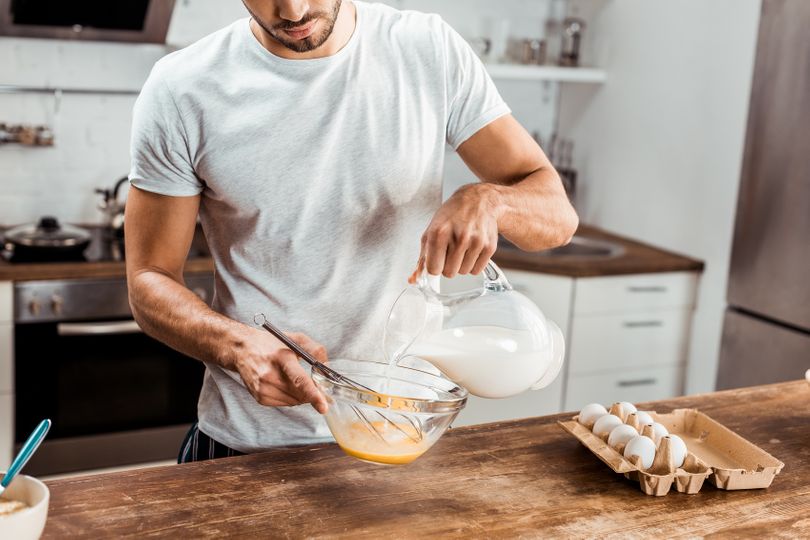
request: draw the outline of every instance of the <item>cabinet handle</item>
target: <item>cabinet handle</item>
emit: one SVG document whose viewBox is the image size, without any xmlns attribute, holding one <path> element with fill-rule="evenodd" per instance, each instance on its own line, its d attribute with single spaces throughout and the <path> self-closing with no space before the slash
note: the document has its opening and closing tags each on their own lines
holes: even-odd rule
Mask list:
<svg viewBox="0 0 810 540">
<path fill-rule="evenodd" d="M 628 286 L 627 288 L 628 292 L 635 293 L 662 293 L 667 292 L 668 288 L 665 286 Z"/>
<path fill-rule="evenodd" d="M 620 381 L 617 382 L 617 386 L 621 387 L 644 386 L 649 385 L 653 385 L 657 383 L 657 379 L 653 378 L 648 378 L 642 379 Z"/>
<path fill-rule="evenodd" d="M 660 327 L 664 326 L 664 322 L 659 320 L 650 320 L 648 321 L 625 321 L 623 324 L 624 327 L 629 328 L 639 328 L 656 327 Z"/>
<path fill-rule="evenodd" d="M 105 322 L 69 323 L 57 323 L 57 332 L 59 336 L 88 336 L 111 335 L 130 334 L 143 332 L 139 325 L 133 320 L 125 320 L 127 321 Z"/>
</svg>

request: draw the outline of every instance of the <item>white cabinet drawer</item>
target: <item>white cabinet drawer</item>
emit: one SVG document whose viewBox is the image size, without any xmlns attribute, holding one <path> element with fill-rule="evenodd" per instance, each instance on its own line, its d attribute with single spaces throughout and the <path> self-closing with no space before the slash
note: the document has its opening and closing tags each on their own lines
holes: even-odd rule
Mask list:
<svg viewBox="0 0 810 540">
<path fill-rule="evenodd" d="M 13 341 L 14 333 L 12 324 L 0 322 L 0 393 L 8 392 L 12 392 L 13 388 L 13 366 L 14 350 Z"/>
<path fill-rule="evenodd" d="M 562 405 L 563 374 L 561 373 L 553 383 L 547 387 L 536 391 L 530 390 L 511 398 L 497 399 L 488 399 L 470 396 L 465 407 L 453 423 L 454 427 L 501 421 L 559 413 Z"/>
<path fill-rule="evenodd" d="M 583 278 L 577 280 L 574 307 L 574 315 L 596 313 L 692 307 L 695 301 L 697 274 L 692 272 L 679 272 L 675 273 L 641 274 L 626 276 Z"/>
<path fill-rule="evenodd" d="M 574 375 L 568 377 L 565 401 L 565 411 L 577 411 L 589 403 L 600 403 L 607 407 L 617 401 L 628 401 L 634 403 L 671 398 L 682 394 L 684 366 L 679 365 L 631 370 L 616 370 L 612 372 L 595 375 Z"/>
<path fill-rule="evenodd" d="M 602 315 L 580 316 L 574 318 L 572 339 L 569 344 L 569 372 L 575 374 L 602 372 L 622 368 L 637 368 L 654 365 L 670 365 L 685 362 L 686 358 L 692 311 L 687 309 Z"/>
<path fill-rule="evenodd" d="M 9 281 L 0 281 L 0 323 L 5 322 L 11 322 L 13 319 L 13 282 Z"/>
</svg>

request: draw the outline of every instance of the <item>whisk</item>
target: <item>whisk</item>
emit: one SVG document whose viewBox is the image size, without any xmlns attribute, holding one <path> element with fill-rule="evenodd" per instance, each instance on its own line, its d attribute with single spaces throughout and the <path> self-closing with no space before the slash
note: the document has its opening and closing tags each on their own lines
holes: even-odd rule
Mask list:
<svg viewBox="0 0 810 540">
<path fill-rule="evenodd" d="M 272 334 L 299 357 L 316 369 L 323 373 L 327 378 L 334 382 L 352 387 L 356 389 L 380 395 L 378 392 L 343 375 L 317 360 L 290 338 L 285 333 L 268 321 L 264 314 L 260 313 L 254 316 L 254 322 Z M 382 413 L 378 411 L 372 411 L 378 416 L 383 419 L 384 423 L 389 425 L 413 441 L 419 443 L 423 438 L 423 432 L 419 421 L 402 414 L 396 413 L 407 421 L 414 430 L 413 434 L 405 430 Z M 363 425 L 384 442 L 388 443 L 387 439 L 359 408 L 351 404 L 350 407 Z"/>
</svg>

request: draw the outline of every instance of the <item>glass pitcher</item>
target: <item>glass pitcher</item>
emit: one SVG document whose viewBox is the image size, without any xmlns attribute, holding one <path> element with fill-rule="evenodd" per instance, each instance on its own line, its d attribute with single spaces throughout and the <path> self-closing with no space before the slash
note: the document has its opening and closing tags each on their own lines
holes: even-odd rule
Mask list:
<svg viewBox="0 0 810 540">
<path fill-rule="evenodd" d="M 528 389 L 541 389 L 554 381 L 561 369 L 564 357 L 564 338 L 558 326 L 544 316 L 538 307 L 524 295 L 514 290 L 496 264 L 490 261 L 483 273 L 483 284 L 481 288 L 454 294 L 440 294 L 431 285 L 427 273 L 423 271 L 414 285 L 407 287 L 392 306 L 386 325 L 383 341 L 384 350 L 389 360 L 398 363 L 405 357 L 418 357 L 431 363 L 457 384 L 466 388 L 471 394 L 487 398 L 503 398 L 516 395 Z"/>
</svg>

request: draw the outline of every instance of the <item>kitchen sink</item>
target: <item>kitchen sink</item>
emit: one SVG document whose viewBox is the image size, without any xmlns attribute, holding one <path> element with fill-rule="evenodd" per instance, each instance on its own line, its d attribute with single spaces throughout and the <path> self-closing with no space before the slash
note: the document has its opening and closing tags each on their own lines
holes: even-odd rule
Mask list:
<svg viewBox="0 0 810 540">
<path fill-rule="evenodd" d="M 544 257 L 587 259 L 601 259 L 614 258 L 622 255 L 625 250 L 623 246 L 613 242 L 575 235 L 567 245 L 539 252 L 533 253 L 533 255 Z M 499 243 L 499 249 L 506 251 L 521 251 L 518 247 L 501 237 Z"/>
</svg>

